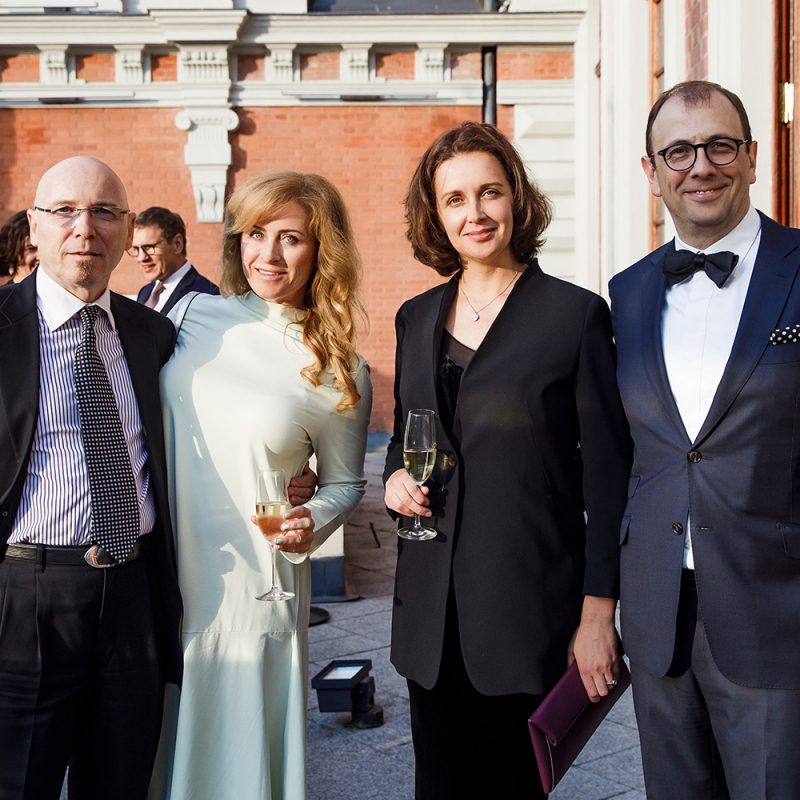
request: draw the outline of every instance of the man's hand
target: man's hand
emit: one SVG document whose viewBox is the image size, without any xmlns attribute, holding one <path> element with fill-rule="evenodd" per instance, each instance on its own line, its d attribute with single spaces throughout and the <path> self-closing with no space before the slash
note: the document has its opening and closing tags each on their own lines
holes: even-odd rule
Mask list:
<svg viewBox="0 0 800 800">
<path fill-rule="evenodd" d="M 289 501 L 295 506 L 299 506 L 311 499 L 315 492 L 319 478 L 311 468 L 307 462 L 300 476 L 294 477 L 290 482 L 288 488 Z"/>
<path fill-rule="evenodd" d="M 619 642 L 614 622 L 616 599 L 586 596 L 584 600 L 581 621 L 568 648 L 567 666 L 571 665 L 572 661 L 577 660 L 580 673 L 589 698 L 593 702 L 597 702 L 608 693 L 618 678 Z"/>
<path fill-rule="evenodd" d="M 400 469 L 390 476 L 385 485 L 385 504 L 388 508 L 405 516 L 412 516 L 416 514 L 427 517 L 432 516 L 432 512 L 427 508 L 429 501 L 426 496 L 429 491 L 428 487 L 419 487 L 413 482 L 405 469 Z"/>
</svg>

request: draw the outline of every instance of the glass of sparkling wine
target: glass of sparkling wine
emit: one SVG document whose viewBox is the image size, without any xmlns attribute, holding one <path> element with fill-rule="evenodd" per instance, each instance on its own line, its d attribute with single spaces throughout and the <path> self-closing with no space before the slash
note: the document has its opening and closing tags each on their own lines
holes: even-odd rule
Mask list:
<svg viewBox="0 0 800 800">
<path fill-rule="evenodd" d="M 283 591 L 277 586 L 276 553 L 275 540 L 282 534 L 281 527 L 284 521 L 283 515 L 290 507 L 286 489 L 286 478 L 283 470 L 259 470 L 257 475 L 256 498 L 256 514 L 258 527 L 263 535 L 270 543 L 272 568 L 271 589 L 266 593 L 256 598 L 263 601 L 285 600 L 294 597 L 294 593 Z"/>
<path fill-rule="evenodd" d="M 431 410 L 418 409 L 409 411 L 405 429 L 404 448 L 404 465 L 412 480 L 417 486 L 421 486 L 430 476 L 433 470 L 436 456 L 436 439 L 435 412 Z M 437 537 L 437 532 L 434 528 L 422 526 L 419 514 L 415 514 L 414 526 L 398 529 L 398 535 L 405 539 L 421 541 Z"/>
</svg>

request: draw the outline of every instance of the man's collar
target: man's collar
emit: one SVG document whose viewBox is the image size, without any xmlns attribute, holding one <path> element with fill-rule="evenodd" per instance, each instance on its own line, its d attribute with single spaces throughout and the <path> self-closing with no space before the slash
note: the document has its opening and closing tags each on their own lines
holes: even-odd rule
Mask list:
<svg viewBox="0 0 800 800">
<path fill-rule="evenodd" d="M 188 272 L 191 268 L 191 263 L 187 260 L 182 266 L 163 281 L 164 287 L 170 287 L 173 285 L 178 283 Z"/>
<path fill-rule="evenodd" d="M 761 219 L 755 207 L 751 204 L 746 214 L 737 226 L 725 236 L 702 250 L 691 246 L 682 241 L 679 236 L 675 234 L 675 250 L 687 250 L 709 254 L 726 251 L 732 252 L 739 256 L 740 261 L 745 257 L 761 227 Z"/>
<path fill-rule="evenodd" d="M 59 328 L 80 311 L 87 304 L 65 289 L 51 278 L 41 266 L 36 272 L 37 305 L 43 316 L 46 324 L 51 332 Z M 116 327 L 110 304 L 110 289 L 106 287 L 105 292 L 93 303 L 105 311 L 112 327 Z"/>
</svg>

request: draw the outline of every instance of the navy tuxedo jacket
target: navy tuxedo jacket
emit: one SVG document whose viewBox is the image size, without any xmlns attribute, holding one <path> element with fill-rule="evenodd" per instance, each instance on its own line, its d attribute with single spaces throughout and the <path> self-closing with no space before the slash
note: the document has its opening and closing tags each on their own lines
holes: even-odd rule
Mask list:
<svg viewBox="0 0 800 800">
<path fill-rule="evenodd" d="M 451 438 L 441 424 L 441 400 L 437 387 L 442 332 L 459 284 L 456 278 L 406 302 L 398 313 L 394 432 L 389 446 L 384 479 L 402 467 L 405 419 L 410 408 L 437 410 L 437 460 L 429 485 L 432 517 L 425 520 L 438 530 L 437 538 L 422 542 L 399 540 L 392 628 L 392 661 L 400 673 L 429 689 L 436 683 L 441 660 L 447 601 L 451 583 L 456 596 L 462 653 L 471 681 L 482 694 L 545 693 L 566 669 L 566 649 L 580 619 L 583 594 L 616 598 L 618 590 L 619 550 L 617 537 L 630 465 L 630 439 L 615 380 L 615 363 L 608 306 L 600 296 L 542 273 L 535 260 L 522 274 L 462 376 Z"/>
<path fill-rule="evenodd" d="M 170 295 L 163 308 L 158 311 L 165 316 L 177 303 L 181 298 L 190 292 L 199 292 L 214 295 L 219 295 L 218 287 L 198 272 L 192 265 L 187 273 L 180 281 L 175 289 Z M 137 298 L 138 303 L 143 304 L 147 301 L 157 281 L 152 281 L 140 289 Z"/>
<path fill-rule="evenodd" d="M 152 534 L 155 545 L 150 565 L 153 576 L 153 601 L 166 680 L 179 684 L 182 672 L 182 651 L 179 628 L 182 612 L 168 502 L 159 379 L 159 371 L 172 353 L 176 331 L 169 320 L 122 296 L 111 293 L 111 306 L 136 396 L 148 454 L 148 466 L 154 494 L 157 521 Z M 21 283 L 0 287 L 0 553 L 4 549 L 18 510 L 38 421 L 40 366 L 40 350 L 35 273 Z"/>
<path fill-rule="evenodd" d="M 662 273 L 663 258 L 675 245 L 670 242 L 611 280 L 610 291 L 618 354 L 618 380 L 635 447 L 628 502 L 621 530 L 621 606 L 623 643 L 630 659 L 658 678 L 666 674 L 673 656 L 683 556 L 682 527 L 691 513 L 693 551 L 700 609 L 714 662 L 728 679 L 742 686 L 800 688 L 800 381 L 800 342 L 770 345 L 770 332 L 800 324 L 800 231 L 787 228 L 762 215 L 762 235 L 752 277 L 732 351 L 709 412 L 695 441 L 689 441 L 668 382 L 662 349 L 661 322 L 667 284 Z"/>
</svg>

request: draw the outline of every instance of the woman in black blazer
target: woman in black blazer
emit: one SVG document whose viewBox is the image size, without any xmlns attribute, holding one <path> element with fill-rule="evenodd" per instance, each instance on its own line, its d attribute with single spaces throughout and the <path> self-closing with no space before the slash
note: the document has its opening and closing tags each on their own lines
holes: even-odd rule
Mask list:
<svg viewBox="0 0 800 800">
<path fill-rule="evenodd" d="M 617 677 L 618 641 L 613 621 L 618 591 L 619 533 L 631 458 L 629 434 L 615 379 L 615 357 L 608 306 L 598 295 L 544 274 L 535 259 L 551 216 L 550 203 L 531 182 L 515 149 L 494 126 L 469 122 L 440 136 L 424 155 L 414 175 L 405 204 L 414 257 L 452 280 L 406 302 L 398 313 L 394 427 L 384 475 L 387 508 L 401 515 L 423 514 L 439 534 L 429 541 L 399 540 L 393 618 L 392 663 L 408 680 L 417 774 L 416 800 L 543 797 L 525 721 L 575 657 L 590 697 L 598 700 Z M 409 409 L 436 410 L 438 450 L 433 476 L 421 490 L 412 483 L 403 466 L 404 425 Z"/>
</svg>

